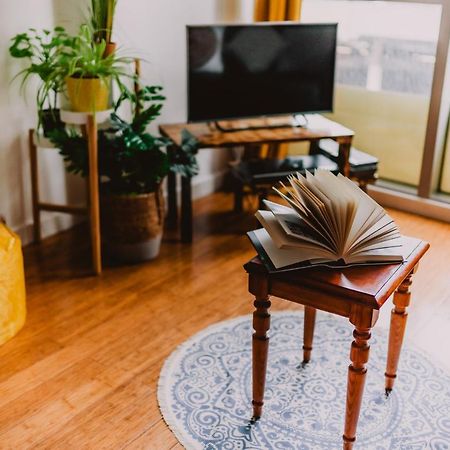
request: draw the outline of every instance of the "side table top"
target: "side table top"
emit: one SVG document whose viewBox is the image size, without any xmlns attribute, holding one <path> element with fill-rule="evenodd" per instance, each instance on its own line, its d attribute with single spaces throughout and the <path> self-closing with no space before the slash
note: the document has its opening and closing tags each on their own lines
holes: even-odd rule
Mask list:
<svg viewBox="0 0 450 450">
<path fill-rule="evenodd" d="M 181 133 L 184 128 L 195 136 L 201 148 L 214 147 L 221 147 L 252 144 L 289 142 L 327 138 L 353 138 L 354 132 L 340 124 L 317 114 L 306 115 L 308 122 L 306 127 L 284 127 L 272 128 L 277 124 L 288 123 L 289 117 L 269 117 L 257 119 L 227 121 L 227 127 L 232 128 L 251 126 L 258 126 L 262 128 L 255 129 L 224 132 L 207 123 L 192 123 L 164 124 L 159 127 L 160 133 L 164 136 L 169 138 L 179 146 L 181 142 Z M 263 128 L 264 126 L 271 127 L 271 128 Z"/>
<path fill-rule="evenodd" d="M 296 285 L 325 292 L 329 294 L 347 298 L 350 301 L 372 307 L 374 309 L 379 309 L 395 290 L 398 286 L 414 268 L 429 248 L 429 243 L 414 238 L 404 237 L 408 248 L 409 255 L 403 263 L 377 265 L 355 266 L 339 269 L 324 267 L 311 267 L 276 273 L 268 273 L 259 257 L 255 257 L 243 266 L 249 274 L 259 273 L 266 275 L 269 280 L 277 280 L 289 285 Z"/>
</svg>

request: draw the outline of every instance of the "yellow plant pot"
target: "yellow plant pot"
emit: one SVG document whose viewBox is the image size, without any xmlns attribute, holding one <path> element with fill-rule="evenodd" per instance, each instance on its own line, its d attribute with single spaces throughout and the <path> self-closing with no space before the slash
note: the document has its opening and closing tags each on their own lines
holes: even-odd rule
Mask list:
<svg viewBox="0 0 450 450">
<path fill-rule="evenodd" d="M 66 81 L 68 97 L 73 111 L 80 112 L 85 112 L 102 111 L 108 109 L 109 91 L 110 84 L 109 80 L 103 80 L 99 78 L 78 78 L 68 77 Z"/>
</svg>

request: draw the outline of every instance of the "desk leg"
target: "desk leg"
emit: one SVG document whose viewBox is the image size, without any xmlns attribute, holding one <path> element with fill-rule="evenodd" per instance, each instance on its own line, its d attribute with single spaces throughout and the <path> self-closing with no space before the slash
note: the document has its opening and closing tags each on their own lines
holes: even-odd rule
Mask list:
<svg viewBox="0 0 450 450">
<path fill-rule="evenodd" d="M 304 324 L 303 349 L 303 365 L 310 361 L 312 349 L 313 339 L 315 324 L 316 313 L 316 309 L 305 305 Z"/>
<path fill-rule="evenodd" d="M 182 198 L 181 211 L 181 241 L 184 243 L 191 243 L 193 236 L 193 224 L 192 201 L 192 185 L 191 187 L 192 177 L 181 177 Z"/>
<path fill-rule="evenodd" d="M 344 176 L 349 177 L 350 173 L 350 165 L 349 161 L 351 146 L 351 142 L 339 142 L 339 149 L 338 162 L 339 170 Z"/>
<path fill-rule="evenodd" d="M 177 174 L 172 171 L 169 171 L 168 178 L 168 204 L 167 225 L 169 229 L 176 229 L 178 220 L 177 192 Z M 169 161 L 172 161 L 172 156 L 175 151 L 177 147 L 171 146 L 166 150 L 168 151 Z"/>
<path fill-rule="evenodd" d="M 234 183 L 235 183 L 234 192 L 234 207 L 233 209 L 235 213 L 242 213 L 243 209 L 244 189 L 244 184 L 239 181 L 235 180 Z"/>
<path fill-rule="evenodd" d="M 352 450 L 356 437 L 356 430 L 359 417 L 363 394 L 366 375 L 366 363 L 368 363 L 370 346 L 368 342 L 371 336 L 370 332 L 371 328 L 361 328 L 356 325 L 353 333 L 354 339 L 351 348 L 350 355 L 351 363 L 348 370 L 348 377 L 345 424 L 343 439 L 343 450 Z"/>
<path fill-rule="evenodd" d="M 310 141 L 309 150 L 309 155 L 316 155 L 320 153 L 319 150 L 319 141 L 317 140 L 312 140 L 314 141 Z"/>
<path fill-rule="evenodd" d="M 268 355 L 269 339 L 267 333 L 270 327 L 270 315 L 269 310 L 271 303 L 268 296 L 261 298 L 256 297 L 254 304 L 256 309 L 253 314 L 253 323 L 254 333 L 252 339 L 252 356 L 253 360 L 252 365 L 253 399 L 252 403 L 253 407 L 253 420 L 257 420 L 261 417 L 263 404 Z"/>
<path fill-rule="evenodd" d="M 408 316 L 406 309 L 409 305 L 411 296 L 410 289 L 412 282 L 412 273 L 410 273 L 407 278 L 403 281 L 394 294 L 394 308 L 391 313 L 391 320 L 389 336 L 388 353 L 387 363 L 385 375 L 385 381 L 386 395 L 389 395 L 393 388 L 396 377 L 399 360 Z"/>
</svg>

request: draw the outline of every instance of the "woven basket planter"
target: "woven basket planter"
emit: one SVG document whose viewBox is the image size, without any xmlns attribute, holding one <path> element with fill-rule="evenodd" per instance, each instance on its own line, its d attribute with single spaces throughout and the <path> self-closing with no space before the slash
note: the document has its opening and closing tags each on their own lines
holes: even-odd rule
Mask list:
<svg viewBox="0 0 450 450">
<path fill-rule="evenodd" d="M 164 200 L 161 188 L 157 192 L 137 195 L 101 195 L 101 216 L 102 238 L 105 251 L 112 258 L 120 261 L 130 263 L 143 261 L 152 259 L 158 256 L 163 232 L 164 212 Z"/>
</svg>

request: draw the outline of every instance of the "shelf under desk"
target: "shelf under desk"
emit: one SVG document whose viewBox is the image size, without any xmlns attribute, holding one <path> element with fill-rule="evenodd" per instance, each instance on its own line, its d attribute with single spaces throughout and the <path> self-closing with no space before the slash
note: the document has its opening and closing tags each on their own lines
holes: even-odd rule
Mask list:
<svg viewBox="0 0 450 450">
<path fill-rule="evenodd" d="M 303 141 L 312 143 L 317 142 L 321 139 L 330 138 L 336 141 L 339 145 L 338 165 L 340 172 L 347 176 L 350 174 L 349 156 L 354 132 L 340 124 L 324 117 L 319 114 L 306 115 L 307 124 L 303 128 L 298 126 L 273 128 L 275 123 L 285 123 L 291 117 L 267 117 L 256 119 L 246 119 L 227 121 L 226 128 L 243 128 L 251 126 L 266 126 L 271 128 L 246 129 L 222 132 L 213 123 L 190 123 L 164 124 L 159 127 L 161 135 L 170 139 L 174 143 L 167 151 L 176 152 L 181 145 L 181 137 L 183 129 L 189 131 L 197 140 L 201 149 L 242 146 L 258 144 L 275 144 L 299 142 Z M 181 177 L 181 242 L 191 243 L 193 238 L 192 215 L 192 193 L 191 178 Z M 177 192 L 177 179 L 175 174 L 171 172 L 168 178 L 168 225 L 174 229 L 178 223 Z"/>
</svg>

